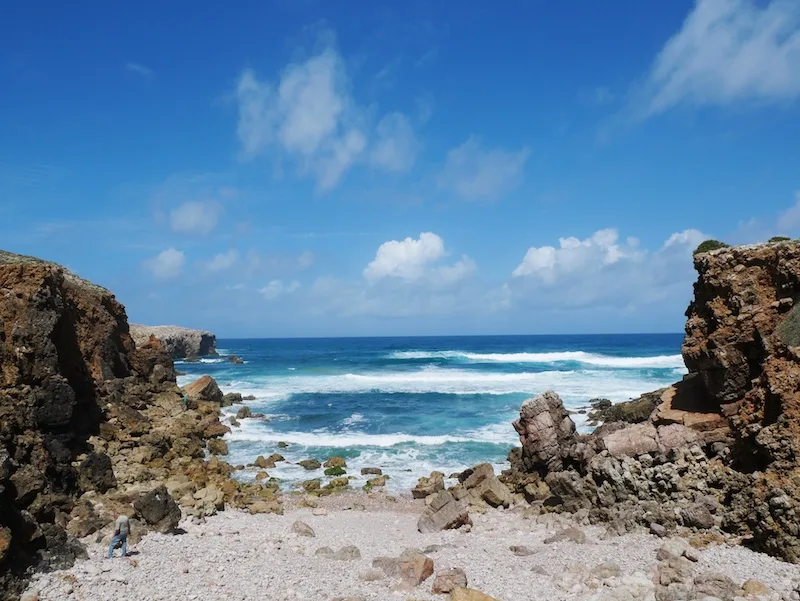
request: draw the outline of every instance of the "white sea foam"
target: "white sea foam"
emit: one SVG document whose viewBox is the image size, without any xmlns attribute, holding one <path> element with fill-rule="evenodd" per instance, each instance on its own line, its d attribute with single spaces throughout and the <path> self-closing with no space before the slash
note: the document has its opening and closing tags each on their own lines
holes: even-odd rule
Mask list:
<svg viewBox="0 0 800 601">
<path fill-rule="evenodd" d="M 343 420 L 341 424 L 347 427 L 362 423 L 366 421 L 366 419 L 363 414 L 357 413 L 353 413 L 350 417 Z"/>
<path fill-rule="evenodd" d="M 390 357 L 396 359 L 453 359 L 481 363 L 537 363 L 576 362 L 584 364 L 603 367 L 639 369 L 644 368 L 684 368 L 683 357 L 679 354 L 648 357 L 620 357 L 576 351 L 533 353 L 477 353 L 455 350 L 443 351 L 402 351 L 391 353 Z"/>
<path fill-rule="evenodd" d="M 384 393 L 409 393 L 414 394 L 433 393 L 463 395 L 477 394 L 494 395 L 518 393 L 523 394 L 536 394 L 548 389 L 557 391 L 567 403 L 584 402 L 591 398 L 600 397 L 617 401 L 628 400 L 654 388 L 654 380 L 630 370 L 613 371 L 603 370 L 576 370 L 508 373 L 484 372 L 428 366 L 412 371 L 388 371 L 358 374 L 354 373 L 312 376 L 303 375 L 258 377 L 245 381 L 221 382 L 224 392 L 235 391 L 256 396 L 259 401 L 280 400 L 294 394 L 309 393 L 348 394 L 377 392 Z"/>
</svg>

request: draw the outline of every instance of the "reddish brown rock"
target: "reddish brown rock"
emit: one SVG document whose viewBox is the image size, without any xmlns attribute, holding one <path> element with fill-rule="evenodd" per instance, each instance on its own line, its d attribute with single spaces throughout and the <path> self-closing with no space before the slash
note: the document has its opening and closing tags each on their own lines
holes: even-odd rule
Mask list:
<svg viewBox="0 0 800 601">
<path fill-rule="evenodd" d="M 216 382 L 211 376 L 203 376 L 202 377 L 184 387 L 184 393 L 188 396 L 190 400 L 197 402 L 209 402 L 222 404 L 224 396 Z"/>
</svg>

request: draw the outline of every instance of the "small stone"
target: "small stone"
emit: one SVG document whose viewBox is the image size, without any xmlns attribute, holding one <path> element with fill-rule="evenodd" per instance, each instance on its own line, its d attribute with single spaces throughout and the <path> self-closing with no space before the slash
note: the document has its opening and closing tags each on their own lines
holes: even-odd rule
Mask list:
<svg viewBox="0 0 800 601">
<path fill-rule="evenodd" d="M 590 571 L 590 575 L 600 580 L 603 580 L 611 578 L 619 577 L 621 573 L 620 567 L 616 564 L 612 562 L 607 562 L 597 566 Z"/>
<path fill-rule="evenodd" d="M 328 515 L 328 511 L 326 509 L 322 508 L 316 508 L 312 509 L 312 515 L 320 517 L 321 516 L 326 516 Z"/>
<path fill-rule="evenodd" d="M 321 547 L 316 550 L 315 553 L 316 556 L 324 557 L 333 558 L 335 554 L 333 550 L 329 547 Z"/>
<path fill-rule="evenodd" d="M 677 559 L 684 556 L 685 551 L 689 548 L 687 543 L 680 539 L 667 539 L 658 551 L 656 556 L 659 561 L 663 561 L 671 559 Z"/>
<path fill-rule="evenodd" d="M 382 475 L 382 470 L 379 468 L 370 467 L 366 467 L 361 469 L 361 475 L 375 475 L 379 476 Z"/>
<path fill-rule="evenodd" d="M 549 576 L 549 573 L 541 566 L 534 566 L 531 571 L 536 574 L 543 576 Z"/>
<path fill-rule="evenodd" d="M 586 541 L 586 536 L 583 531 L 575 527 L 571 527 L 566 529 L 565 529 L 558 532 L 552 536 L 545 539 L 543 543 L 548 544 L 565 541 L 571 541 L 580 544 L 584 544 Z"/>
<path fill-rule="evenodd" d="M 283 441 L 279 441 L 277 444 L 278 448 L 288 448 L 289 446 L 289 444 Z"/>
<path fill-rule="evenodd" d="M 761 596 L 768 595 L 770 591 L 768 587 L 762 582 L 754 579 L 747 579 L 742 586 L 744 593 L 749 596 Z"/>
<path fill-rule="evenodd" d="M 307 459 L 299 462 L 300 466 L 307 470 L 314 470 L 318 469 L 322 466 L 319 461 L 315 459 Z"/>
<path fill-rule="evenodd" d="M 372 569 L 361 573 L 358 575 L 359 580 L 366 582 L 372 582 L 381 580 L 385 578 L 384 572 L 376 569 Z"/>
<path fill-rule="evenodd" d="M 650 524 L 650 532 L 655 535 L 661 538 L 665 537 L 667 533 L 666 528 L 662 525 L 654 522 Z"/>
<path fill-rule="evenodd" d="M 301 521 L 296 521 L 292 526 L 292 532 L 300 536 L 309 537 L 315 537 L 315 533 L 312 527 L 305 523 Z"/>
<path fill-rule="evenodd" d="M 537 552 L 525 546 L 519 546 L 515 545 L 510 547 L 510 551 L 515 555 L 520 557 L 529 556 L 534 554 Z"/>
<path fill-rule="evenodd" d="M 361 559 L 361 554 L 359 549 L 355 546 L 346 546 L 335 552 L 334 559 L 342 561 L 350 561 L 357 560 Z"/>
<path fill-rule="evenodd" d="M 459 587 L 454 589 L 451 595 L 451 601 L 498 601 L 498 600 L 474 589 Z"/>
</svg>

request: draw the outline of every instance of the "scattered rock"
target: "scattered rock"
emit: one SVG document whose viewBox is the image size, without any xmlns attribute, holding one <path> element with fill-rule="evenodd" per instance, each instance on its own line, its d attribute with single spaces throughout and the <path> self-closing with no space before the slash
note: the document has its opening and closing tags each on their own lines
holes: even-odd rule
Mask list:
<svg viewBox="0 0 800 601">
<path fill-rule="evenodd" d="M 241 394 L 236 392 L 231 392 L 233 393 L 228 393 L 223 396 L 222 406 L 224 407 L 231 406 L 235 404 L 239 404 L 243 402 L 243 398 Z"/>
<path fill-rule="evenodd" d="M 359 573 L 358 579 L 362 581 L 369 582 L 373 582 L 385 579 L 385 575 L 382 571 L 374 569 Z"/>
<path fill-rule="evenodd" d="M 232 364 L 244 364 L 244 360 L 234 354 L 233 354 L 228 357 L 228 362 Z"/>
<path fill-rule="evenodd" d="M 279 441 L 277 444 L 278 448 L 288 448 L 289 446 L 289 444 L 283 441 Z"/>
<path fill-rule="evenodd" d="M 264 469 L 271 469 L 276 467 L 275 461 L 271 458 L 266 458 L 262 456 L 258 456 L 254 463 L 252 465 L 259 468 Z"/>
<path fill-rule="evenodd" d="M 335 456 L 328 459 L 324 464 L 324 468 L 346 468 L 347 466 L 345 459 L 343 457 Z"/>
<path fill-rule="evenodd" d="M 586 541 L 586 536 L 582 529 L 571 527 L 560 531 L 544 540 L 545 545 L 564 541 L 571 541 L 580 544 L 584 544 Z"/>
<path fill-rule="evenodd" d="M 709 509 L 705 504 L 699 503 L 694 503 L 684 510 L 682 515 L 685 525 L 700 529 L 711 529 L 715 524 L 715 520 Z"/>
<path fill-rule="evenodd" d="M 342 561 L 352 561 L 361 559 L 361 553 L 357 546 L 346 546 L 336 551 L 333 557 L 334 559 Z"/>
<path fill-rule="evenodd" d="M 310 471 L 319 469 L 321 467 L 321 463 L 315 459 L 305 459 L 307 460 L 302 460 L 297 463 L 305 469 Z"/>
<path fill-rule="evenodd" d="M 305 523 L 301 521 L 295 521 L 291 528 L 292 532 L 300 536 L 309 537 L 315 537 L 315 533 L 312 527 Z"/>
<path fill-rule="evenodd" d="M 770 590 L 763 582 L 752 579 L 748 579 L 743 583 L 742 588 L 745 595 L 750 596 L 764 596 L 769 594 Z"/>
<path fill-rule="evenodd" d="M 590 571 L 591 576 L 600 580 L 619 577 L 621 574 L 621 568 L 615 563 L 611 562 L 607 562 L 597 566 Z"/>
<path fill-rule="evenodd" d="M 536 551 L 531 549 L 526 546 L 519 546 L 515 545 L 510 547 L 510 550 L 514 555 L 522 557 L 532 555 L 536 553 Z"/>
<path fill-rule="evenodd" d="M 335 557 L 335 552 L 329 547 L 321 547 L 316 550 L 315 553 L 316 556 L 331 558 L 331 559 Z"/>
<path fill-rule="evenodd" d="M 662 525 L 654 522 L 650 524 L 650 532 L 658 537 L 663 538 L 667 535 L 667 529 Z"/>
<path fill-rule="evenodd" d="M 92 452 L 81 462 L 78 468 L 78 486 L 84 491 L 96 491 L 102 493 L 117 486 L 117 482 L 113 469 L 111 459 L 105 453 Z"/>
<path fill-rule="evenodd" d="M 472 524 L 466 505 L 460 501 L 456 501 L 449 491 L 441 491 L 436 494 L 434 502 L 429 505 L 418 520 L 418 530 L 422 533 L 438 532 L 447 529 L 457 529 L 463 526 Z"/>
<path fill-rule="evenodd" d="M 337 466 L 333 467 L 329 467 L 324 470 L 324 474 L 327 476 L 341 476 L 347 473 L 344 468 Z"/>
<path fill-rule="evenodd" d="M 209 452 L 213 455 L 228 455 L 229 451 L 227 444 L 223 439 L 219 438 L 215 438 L 208 441 L 207 445 Z"/>
<path fill-rule="evenodd" d="M 249 406 L 243 406 L 237 411 L 236 415 L 236 419 L 239 420 L 253 417 L 253 413 Z"/>
<path fill-rule="evenodd" d="M 498 601 L 498 600 L 479 591 L 473 589 L 458 587 L 451 592 L 451 601 Z"/>
<path fill-rule="evenodd" d="M 206 375 L 191 383 L 184 387 L 184 392 L 191 401 L 198 402 L 211 402 L 221 405 L 223 401 L 224 396 L 217 383 L 212 377 Z"/>
<path fill-rule="evenodd" d="M 420 478 L 417 485 L 411 490 L 413 498 L 418 499 L 423 499 L 429 496 L 445 489 L 444 474 L 440 472 L 435 471 L 428 477 L 424 477 Z"/>
<path fill-rule="evenodd" d="M 361 469 L 361 475 L 375 475 L 379 476 L 382 475 L 382 471 L 380 468 L 370 467 L 366 467 Z"/>
<path fill-rule="evenodd" d="M 457 587 L 467 588 L 468 583 L 466 574 L 461 568 L 454 568 L 437 573 L 432 588 L 432 593 L 437 594 L 449 594 Z"/>
</svg>

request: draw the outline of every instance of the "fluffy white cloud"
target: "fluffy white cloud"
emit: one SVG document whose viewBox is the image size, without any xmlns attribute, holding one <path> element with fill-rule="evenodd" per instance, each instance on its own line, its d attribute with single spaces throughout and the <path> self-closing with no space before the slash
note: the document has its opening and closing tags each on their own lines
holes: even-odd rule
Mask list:
<svg viewBox="0 0 800 601">
<path fill-rule="evenodd" d="M 591 237 L 583 240 L 573 237 L 560 238 L 558 249 L 552 246 L 534 247 L 529 248 L 521 263 L 512 273 L 513 277 L 536 276 L 547 282 L 554 281 L 559 275 L 583 271 L 600 269 L 624 259 L 637 260 L 643 255 L 637 250 L 638 242 L 634 239 L 620 245 L 618 238 L 618 232 L 613 228 L 596 231 Z"/>
<path fill-rule="evenodd" d="M 524 147 L 516 151 L 511 151 L 498 148 L 492 149 L 483 149 L 480 138 L 471 135 L 464 143 L 448 152 L 445 166 L 438 178 L 439 187 L 453 189 L 458 195 L 467 200 L 495 200 L 516 187 L 521 182 L 524 166 L 529 155 L 529 149 Z"/>
<path fill-rule="evenodd" d="M 385 242 L 378 248 L 375 259 L 364 269 L 364 276 L 367 280 L 375 281 L 385 277 L 394 277 L 407 280 L 416 280 L 423 276 L 428 265 L 443 257 L 445 252 L 443 239 L 432 232 L 422 232 L 417 240 L 410 237 L 400 241 L 394 240 Z"/>
<path fill-rule="evenodd" d="M 235 265 L 238 261 L 240 257 L 239 253 L 236 249 L 232 249 L 224 253 L 217 253 L 206 265 L 206 267 L 209 271 L 214 272 L 226 271 Z"/>
<path fill-rule="evenodd" d="M 800 192 L 796 192 L 796 203 L 791 207 L 780 214 L 777 220 L 777 230 L 781 233 L 795 233 L 800 231 Z"/>
<path fill-rule="evenodd" d="M 301 287 L 298 281 L 293 281 L 285 284 L 282 280 L 276 279 L 271 281 L 265 286 L 259 290 L 260 294 L 267 300 L 274 300 L 284 295 L 293 293 Z"/>
<path fill-rule="evenodd" d="M 344 62 L 336 49 L 329 47 L 304 62 L 290 64 L 283 69 L 276 83 L 260 80 L 252 69 L 245 70 L 240 77 L 236 89 L 239 117 L 237 132 L 245 157 L 252 157 L 268 149 L 275 150 L 297 162 L 299 172 L 313 174 L 320 190 L 328 190 L 336 186 L 347 171 L 359 161 L 366 158 L 370 138 L 369 111 L 357 104 L 352 96 Z M 393 113 L 380 121 L 377 130 L 377 144 L 371 155 L 374 165 L 394 171 L 410 168 L 415 150 L 413 133 L 407 119 L 399 113 Z"/>
<path fill-rule="evenodd" d="M 163 251 L 155 257 L 145 262 L 145 266 L 156 278 L 164 280 L 173 279 L 177 277 L 181 274 L 185 261 L 185 256 L 183 252 L 172 248 Z"/>
<path fill-rule="evenodd" d="M 384 117 L 378 124 L 376 129 L 377 139 L 372 149 L 370 157 L 372 164 L 383 168 L 388 171 L 399 172 L 408 171 L 414 164 L 418 148 L 418 144 L 412 127 L 407 117 L 401 113 L 394 112 Z"/>
<path fill-rule="evenodd" d="M 641 90 L 638 110 L 644 117 L 666 111 L 677 105 L 724 105 L 737 101 L 749 101 L 763 103 L 785 102 L 800 98 L 800 4 L 795 0 L 697 0 L 696 5 L 686 19 L 680 31 L 668 41 L 657 57 Z"/>
<path fill-rule="evenodd" d="M 499 308 L 507 308 L 514 305 L 533 305 L 555 309 L 594 306 L 611 306 L 615 307 L 638 306 L 677 295 L 688 298 L 694 273 L 692 267 L 692 252 L 707 236 L 694 229 L 672 234 L 654 253 L 641 249 L 637 239 L 631 237 L 621 242 L 615 228 L 595 232 L 592 236 L 582 240 L 574 237 L 560 238 L 558 246 L 531 247 L 512 273 L 512 278 L 495 296 L 494 304 Z"/>
<path fill-rule="evenodd" d="M 170 216 L 170 225 L 173 231 L 181 233 L 205 235 L 211 232 L 217 224 L 221 211 L 221 207 L 219 203 L 213 200 L 205 201 L 192 201 L 186 202 L 171 211 Z"/>
</svg>

